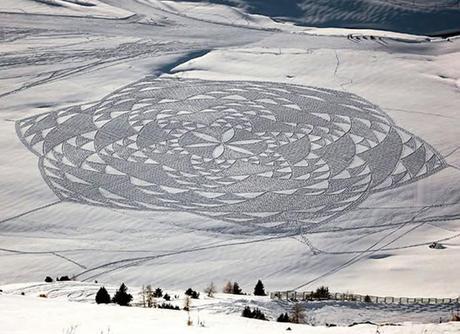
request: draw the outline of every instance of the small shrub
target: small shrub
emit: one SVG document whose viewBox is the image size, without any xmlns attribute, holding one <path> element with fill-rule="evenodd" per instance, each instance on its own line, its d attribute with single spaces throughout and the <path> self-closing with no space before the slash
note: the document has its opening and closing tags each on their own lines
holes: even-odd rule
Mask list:
<svg viewBox="0 0 460 334">
<path fill-rule="evenodd" d="M 290 319 L 288 314 L 286 313 L 282 313 L 277 319 L 276 321 L 278 322 L 282 322 L 285 323 L 290 322 Z"/>
<path fill-rule="evenodd" d="M 38 295 L 40 296 L 38 297 L 43 298 L 47 298 L 47 295 L 43 293 Z"/>
<path fill-rule="evenodd" d="M 296 323 L 301 324 L 299 323 L 304 323 L 305 319 L 305 311 L 301 304 L 297 303 L 295 303 L 293 307 L 291 312 L 291 316 L 289 318 L 291 323 Z"/>
<path fill-rule="evenodd" d="M 456 313 L 452 313 L 452 315 L 450 321 L 456 322 L 460 321 L 460 314 L 458 310 Z"/>
<path fill-rule="evenodd" d="M 251 308 L 247 306 L 243 309 L 242 313 L 242 317 L 254 319 L 263 320 L 267 320 L 264 313 L 257 308 L 256 308 L 253 310 L 251 310 Z"/>
<path fill-rule="evenodd" d="M 211 282 L 209 286 L 204 290 L 208 297 L 214 297 L 214 295 L 217 291 L 215 286 L 213 282 Z"/>
<path fill-rule="evenodd" d="M 324 286 L 317 288 L 317 289 L 312 295 L 313 298 L 322 299 L 330 299 L 330 293 L 328 287 L 325 287 Z"/>
<path fill-rule="evenodd" d="M 189 296 L 193 299 L 199 299 L 200 293 L 190 288 L 186 290 L 185 295 Z"/>
<path fill-rule="evenodd" d="M 172 300 L 171 299 L 170 295 L 166 293 L 166 295 L 165 293 L 163 297 L 164 299 L 164 300 L 168 301 Z"/>
<path fill-rule="evenodd" d="M 242 289 L 239 286 L 238 282 L 234 282 L 233 285 L 232 293 L 236 295 L 242 295 L 243 293 Z"/>
<path fill-rule="evenodd" d="M 66 275 L 64 276 L 59 277 L 61 278 L 56 278 L 56 281 L 68 281 L 72 280 L 69 278 L 70 277 Z"/>
<path fill-rule="evenodd" d="M 111 303 L 111 297 L 105 288 L 106 287 L 101 287 L 96 294 L 95 299 L 96 303 L 99 304 L 106 304 Z"/>
<path fill-rule="evenodd" d="M 175 306 L 169 303 L 163 303 L 158 305 L 158 308 L 162 309 L 179 310 L 180 310 L 179 306 Z"/>
<path fill-rule="evenodd" d="M 44 281 L 48 283 L 54 282 L 53 281 L 53 280 L 50 276 L 46 276 L 45 280 Z"/>
</svg>

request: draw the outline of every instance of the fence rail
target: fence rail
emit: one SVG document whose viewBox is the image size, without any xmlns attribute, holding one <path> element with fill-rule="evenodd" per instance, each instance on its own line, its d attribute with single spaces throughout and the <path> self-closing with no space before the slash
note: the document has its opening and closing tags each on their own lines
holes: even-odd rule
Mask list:
<svg viewBox="0 0 460 334">
<path fill-rule="evenodd" d="M 388 297 L 365 295 L 346 293 L 330 293 L 330 298 L 315 298 L 313 291 L 308 292 L 286 291 L 276 291 L 270 293 L 270 298 L 273 299 L 293 301 L 312 301 L 327 300 L 342 301 L 365 302 L 384 304 L 460 304 L 460 298 L 420 298 L 398 297 Z"/>
</svg>

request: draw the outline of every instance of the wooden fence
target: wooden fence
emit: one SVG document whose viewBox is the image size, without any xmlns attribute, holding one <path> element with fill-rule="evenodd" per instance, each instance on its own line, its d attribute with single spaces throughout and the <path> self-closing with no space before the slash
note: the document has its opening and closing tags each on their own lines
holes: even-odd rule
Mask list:
<svg viewBox="0 0 460 334">
<path fill-rule="evenodd" d="M 331 293 L 329 298 L 313 298 L 313 292 L 282 291 L 270 292 L 270 298 L 274 299 L 292 301 L 311 301 L 328 300 L 341 301 L 366 302 L 385 304 L 459 304 L 460 300 L 459 298 L 420 298 L 398 297 L 369 296 L 349 293 Z"/>
</svg>

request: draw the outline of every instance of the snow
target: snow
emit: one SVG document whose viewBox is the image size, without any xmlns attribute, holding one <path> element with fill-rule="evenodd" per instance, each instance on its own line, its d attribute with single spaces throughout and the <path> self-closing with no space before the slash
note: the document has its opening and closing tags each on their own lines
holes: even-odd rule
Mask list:
<svg viewBox="0 0 460 334">
<path fill-rule="evenodd" d="M 454 31 L 458 31 L 458 21 L 460 17 L 459 3 L 454 0 L 425 0 L 421 1 L 401 0 L 344 0 L 328 1 L 302 0 L 286 0 L 281 3 L 277 0 L 254 1 L 240 0 L 179 1 L 173 6 L 186 6 L 194 11 L 201 7 L 203 2 L 219 5 L 227 5 L 242 9 L 248 13 L 268 16 L 282 22 L 292 22 L 305 26 L 312 26 L 326 28 L 332 27 L 345 28 L 373 28 L 377 30 L 382 30 L 404 32 L 414 34 L 433 34 Z"/>
<path fill-rule="evenodd" d="M 42 281 L 45 276 L 77 275 L 78 279 L 91 282 L 96 279 L 114 285 L 124 280 L 128 285 L 153 284 L 180 291 L 190 286 L 202 289 L 212 281 L 221 286 L 226 280 L 238 280 L 245 291 L 250 291 L 258 278 L 262 279 L 270 291 L 291 289 L 310 290 L 325 284 L 335 291 L 398 297 L 458 297 L 458 291 L 460 219 L 460 151 L 458 147 L 460 67 L 460 38 L 446 40 L 375 30 L 300 27 L 219 5 L 142 1 L 90 1 L 96 5 L 91 7 L 60 1 L 61 6 L 49 6 L 41 2 L 4 0 L 0 5 L 0 97 L 2 108 L 0 124 L 0 246 L 0 283 Z M 402 187 L 372 194 L 355 208 L 306 235 L 309 241 L 283 235 L 267 235 L 250 227 L 188 212 L 170 211 L 138 211 L 61 202 L 41 177 L 37 158 L 18 140 L 14 121 L 80 104 L 90 105 L 124 86 L 143 79 L 147 75 L 170 78 L 236 81 L 240 80 L 274 82 L 331 89 L 355 94 L 379 106 L 396 124 L 432 146 L 449 164 L 442 171 Z M 27 296 L 0 295 L 0 304 L 9 306 L 0 316 L 9 333 L 30 332 L 31 328 L 61 331 L 76 323 L 80 332 L 125 331 L 135 325 L 122 322 L 124 311 L 140 318 L 139 334 L 152 326 L 167 333 L 184 330 L 186 314 L 159 310 L 125 309 L 34 298 Z M 284 325 L 234 318 L 234 322 L 211 312 L 205 321 L 213 331 L 275 333 L 285 329 Z M 330 313 L 345 324 L 354 319 L 378 319 L 394 321 L 401 313 L 387 315 L 387 310 L 359 311 L 361 315 L 343 312 L 343 306 L 323 305 L 313 312 L 319 322 L 325 322 Z M 385 333 L 454 332 L 459 329 L 453 323 L 439 326 L 419 325 L 385 328 Z M 330 329 L 295 326 L 295 331 L 346 333 L 356 330 L 346 328 Z M 408 321 L 429 322 L 438 319 L 439 313 L 406 316 Z M 52 312 L 62 312 L 54 324 L 42 323 L 40 319 Z M 440 241 L 447 249 L 437 250 L 428 247 L 433 241 Z M 219 298 L 221 311 L 236 304 Z M 82 320 L 94 313 L 101 315 L 87 324 Z M 362 326 L 362 332 L 375 333 L 375 326 Z M 124 18 L 128 20 L 101 20 L 94 17 Z M 30 321 L 17 321 L 29 313 Z M 201 332 L 207 330 L 195 327 L 191 331 Z M 234 310 L 240 311 L 245 299 Z M 320 253 L 313 253 L 311 245 Z"/>
<path fill-rule="evenodd" d="M 218 293 L 211 298 L 202 293 L 199 299 L 192 299 L 190 315 L 195 326 L 186 329 L 187 313 L 183 311 L 171 311 L 159 309 L 141 308 L 140 289 L 128 287 L 128 292 L 134 296 L 133 306 L 129 308 L 112 305 L 95 305 L 94 300 L 95 294 L 100 285 L 96 284 L 75 282 L 57 282 L 53 283 L 33 283 L 2 286 L 3 292 L 0 296 L 0 307 L 4 310 L 0 316 L 4 329 L 9 333 L 26 333 L 33 329 L 35 333 L 39 334 L 45 331 L 63 331 L 77 325 L 77 333 L 96 333 L 104 331 L 123 333 L 133 329 L 138 333 L 146 333 L 153 328 L 159 333 L 180 333 L 187 330 L 192 332 L 253 333 L 278 333 L 290 326 L 294 332 L 307 333 L 375 333 L 377 325 L 367 325 L 363 323 L 381 324 L 380 333 L 401 333 L 429 331 L 431 333 L 454 333 L 460 328 L 458 323 L 448 323 L 451 313 L 447 310 L 437 310 L 431 307 L 407 309 L 397 305 L 392 307 L 383 305 L 374 309 L 361 303 L 331 302 L 312 302 L 305 304 L 308 325 L 284 324 L 273 321 L 282 313 L 291 311 L 292 303 L 271 301 L 266 297 L 240 296 Z M 241 312 L 245 306 L 261 309 L 270 321 L 249 320 L 241 317 Z M 184 292 L 165 290 L 172 297 L 171 304 L 182 308 L 184 304 Z M 115 291 L 116 287 L 105 285 L 111 296 Z M 334 324 L 339 326 L 326 328 L 326 324 Z M 157 297 L 156 302 L 161 304 L 164 300 Z M 21 321 L 23 315 L 27 315 L 27 321 Z M 443 324 L 429 324 L 438 322 L 442 318 Z M 206 327 L 198 326 L 201 321 Z M 364 324 L 347 327 L 357 323 Z M 46 298 L 38 297 L 45 294 Z"/>
<path fill-rule="evenodd" d="M 99 0 L 3 0 L 0 6 L 0 12 L 9 13 L 34 14 L 47 15 L 81 16 L 86 17 L 121 19 L 127 18 L 135 14 L 117 7 L 111 6 Z"/>
</svg>

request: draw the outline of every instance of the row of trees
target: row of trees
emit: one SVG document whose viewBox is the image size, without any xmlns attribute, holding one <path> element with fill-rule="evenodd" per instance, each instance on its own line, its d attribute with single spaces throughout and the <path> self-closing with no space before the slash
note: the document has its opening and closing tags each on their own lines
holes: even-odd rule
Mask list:
<svg viewBox="0 0 460 334">
<path fill-rule="evenodd" d="M 238 283 L 239 282 L 232 282 L 228 281 L 225 285 L 223 289 L 223 293 L 239 295 L 243 295 L 244 294 Z M 259 279 L 254 288 L 254 295 L 257 296 L 266 296 L 265 288 L 261 280 L 260 281 Z"/>
<path fill-rule="evenodd" d="M 299 303 L 295 303 L 290 313 L 283 313 L 277 318 L 276 322 L 293 323 L 304 323 L 306 319 L 305 310 L 303 306 Z M 252 309 L 247 305 L 243 310 L 241 316 L 247 318 L 263 320 L 268 320 L 264 313 L 260 309 L 256 308 Z"/>
<path fill-rule="evenodd" d="M 306 318 L 305 311 L 304 307 L 299 303 L 295 303 L 291 310 L 290 314 L 286 313 L 282 313 L 277 319 L 277 322 L 294 323 L 304 323 Z"/>
<path fill-rule="evenodd" d="M 56 277 L 56 281 L 69 281 L 72 279 L 69 276 L 65 275 L 66 276 Z M 50 283 L 52 283 L 53 282 L 53 278 L 49 276 L 47 276 L 46 275 L 45 282 Z"/>
<path fill-rule="evenodd" d="M 261 320 L 268 320 L 263 312 L 256 308 L 253 311 L 250 307 L 246 306 L 243 310 L 242 313 L 242 317 Z"/>
<path fill-rule="evenodd" d="M 112 298 L 104 286 L 100 288 L 95 297 L 96 303 L 101 304 L 115 303 L 123 306 L 129 306 L 133 298 L 133 296 L 127 292 L 129 290 L 123 282 Z M 143 286 L 141 292 L 143 307 L 154 307 L 154 298 L 162 298 L 167 301 L 171 301 L 171 296 L 166 293 L 164 294 L 161 288 L 152 289 L 151 285 Z M 237 282 L 227 282 L 223 290 L 224 293 L 235 294 L 240 295 L 244 294 L 242 290 Z M 261 280 L 258 280 L 254 289 L 254 295 L 259 296 L 266 296 L 265 288 Z M 199 299 L 200 293 L 189 287 L 185 292 L 186 296 L 192 299 Z M 212 282 L 205 290 L 208 297 L 213 297 L 217 290 L 215 285 Z"/>
<path fill-rule="evenodd" d="M 104 304 L 115 303 L 121 306 L 129 306 L 134 297 L 128 293 L 128 288 L 123 282 L 112 298 L 105 287 L 101 287 L 96 294 L 95 298 L 96 304 Z M 147 287 L 143 287 L 141 293 L 144 307 L 156 307 L 165 309 L 178 310 L 181 308 L 165 302 L 161 304 L 156 305 L 155 298 L 162 298 L 166 301 L 170 301 L 171 297 L 167 293 L 163 293 L 161 288 L 152 289 L 150 285 L 145 286 Z M 301 304 L 296 303 L 292 309 L 291 314 L 285 313 L 281 314 L 276 320 L 279 322 L 303 323 L 305 320 L 305 312 Z M 268 320 L 264 313 L 260 309 L 256 308 L 252 309 L 247 306 L 242 310 L 242 316 L 247 318 L 263 320 Z M 200 293 L 190 288 L 185 291 L 186 297 L 183 310 L 190 311 L 191 299 L 199 299 Z M 263 296 L 266 295 L 263 283 L 259 280 L 256 285 L 254 291 L 255 295 Z M 238 288 L 237 282 L 231 284 L 232 290 L 227 283 L 229 293 L 240 292 L 236 294 L 243 294 Z M 216 289 L 213 283 L 206 289 L 207 296 L 212 296 Z M 324 296 L 327 290 L 321 289 L 317 290 L 318 294 Z M 235 291 L 235 283 L 237 288 Z"/>
<path fill-rule="evenodd" d="M 128 289 L 124 283 L 122 283 L 120 287 L 112 298 L 108 292 L 105 288 L 106 287 L 101 287 L 98 291 L 96 295 L 95 300 L 97 304 L 102 304 L 115 303 L 121 306 L 129 306 L 133 298 L 133 296 L 127 292 Z"/>
</svg>

